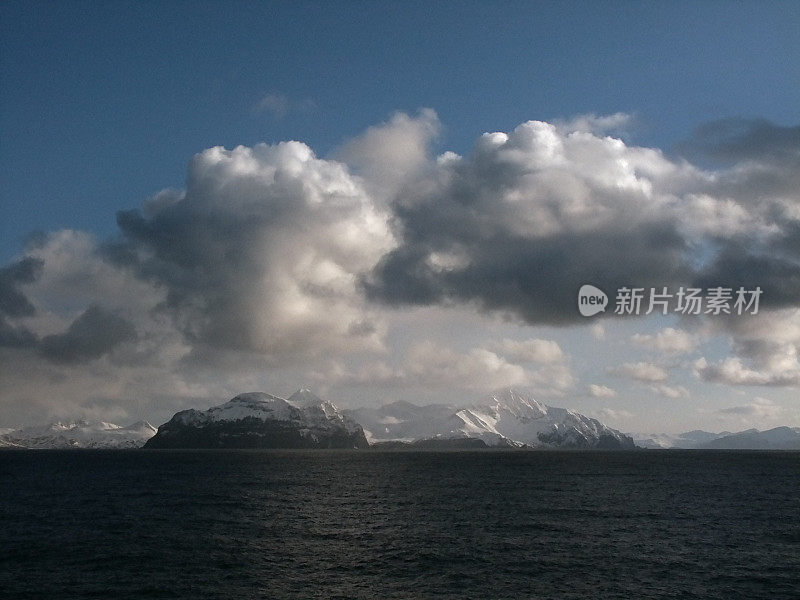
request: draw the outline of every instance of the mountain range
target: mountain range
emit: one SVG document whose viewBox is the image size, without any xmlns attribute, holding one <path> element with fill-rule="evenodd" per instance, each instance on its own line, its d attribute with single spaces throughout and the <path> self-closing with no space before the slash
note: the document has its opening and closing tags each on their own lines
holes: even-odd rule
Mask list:
<svg viewBox="0 0 800 600">
<path fill-rule="evenodd" d="M 467 438 L 480 440 L 490 447 L 577 448 L 623 449 L 635 447 L 632 439 L 596 420 L 570 410 L 545 405 L 512 389 L 506 389 L 488 397 L 484 401 L 465 408 L 439 404 L 419 406 L 406 402 L 396 402 L 377 408 L 361 408 L 345 412 L 362 425 L 370 442 L 412 442 L 418 440 L 455 440 Z"/>
<path fill-rule="evenodd" d="M 140 421 L 125 427 L 105 422 L 91 422 L 84 420 L 64 423 L 58 422 L 41 426 L 32 426 L 14 430 L 8 430 L 0 436 L 0 448 L 55 449 L 81 448 L 86 449 L 112 449 L 139 448 L 156 433 L 156 428 L 146 421 Z"/>
<path fill-rule="evenodd" d="M 501 390 L 472 405 L 464 407 L 444 404 L 416 405 L 402 400 L 376 408 L 339 409 L 335 404 L 321 399 L 307 389 L 300 389 L 286 399 L 259 392 L 241 394 L 222 404 L 203 411 L 192 409 L 180 411 L 157 429 L 143 420 L 126 427 L 104 422 L 78 421 L 0 431 L 0 449 L 91 448 L 368 448 L 511 448 L 630 449 L 637 447 L 656 449 L 800 449 L 800 428 L 780 427 L 764 431 L 753 429 L 735 433 L 729 432 L 714 433 L 697 430 L 679 434 L 624 434 L 594 419 L 573 411 L 543 404 L 513 389 Z"/>
<path fill-rule="evenodd" d="M 782 426 L 762 431 L 751 429 L 734 433 L 726 431 L 719 433 L 713 433 L 700 430 L 695 430 L 677 435 L 663 434 L 634 434 L 635 443 L 640 447 L 654 449 L 749 449 L 772 450 L 800 450 L 800 428 Z"/>
</svg>

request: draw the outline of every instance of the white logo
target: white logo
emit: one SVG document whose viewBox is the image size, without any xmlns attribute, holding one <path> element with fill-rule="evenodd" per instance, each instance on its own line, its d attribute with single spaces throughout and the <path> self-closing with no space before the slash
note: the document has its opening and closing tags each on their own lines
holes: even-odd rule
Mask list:
<svg viewBox="0 0 800 600">
<path fill-rule="evenodd" d="M 578 295 L 578 307 L 581 314 L 585 317 L 590 317 L 600 312 L 604 312 L 608 302 L 608 297 L 603 291 L 593 285 L 585 284 L 580 289 Z"/>
</svg>

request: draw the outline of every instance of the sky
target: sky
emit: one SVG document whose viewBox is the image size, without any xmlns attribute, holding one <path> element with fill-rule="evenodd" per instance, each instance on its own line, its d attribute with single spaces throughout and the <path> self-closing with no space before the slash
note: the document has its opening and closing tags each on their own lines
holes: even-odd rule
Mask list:
<svg viewBox="0 0 800 600">
<path fill-rule="evenodd" d="M 545 403 L 573 408 L 626 432 L 723 431 L 800 424 L 800 60 L 800 5 L 793 2 L 258 3 L 238 2 L 10 2 L 0 5 L 0 396 L 0 427 L 79 417 L 125 423 L 145 418 L 159 424 L 184 407 L 206 408 L 247 390 L 286 395 L 303 386 L 347 408 L 401 400 L 471 404 L 496 388 L 517 386 Z M 678 290 L 762 290 L 757 314 L 713 314 L 682 314 L 674 309 Z M 672 293 L 668 314 L 614 314 L 619 288 Z M 578 310 L 578 289 L 592 283 L 610 298 L 605 311 L 585 318 Z"/>
</svg>

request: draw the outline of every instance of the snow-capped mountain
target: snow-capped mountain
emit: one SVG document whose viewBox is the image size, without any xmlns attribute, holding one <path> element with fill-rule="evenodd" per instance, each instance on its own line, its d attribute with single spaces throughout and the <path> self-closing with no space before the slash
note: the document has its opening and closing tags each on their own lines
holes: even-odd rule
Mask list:
<svg viewBox="0 0 800 600">
<path fill-rule="evenodd" d="M 100 449 L 115 449 L 138 448 L 142 446 L 156 433 L 156 429 L 144 420 L 124 427 L 112 423 L 81 420 L 67 423 L 59 422 L 42 426 L 32 426 L 10 431 L 0 436 L 0 447 L 36 449 L 64 449 L 77 448 Z"/>
<path fill-rule="evenodd" d="M 674 448 L 679 449 L 773 449 L 796 450 L 800 449 L 800 428 L 784 426 L 762 431 L 751 429 L 735 433 L 726 431 L 719 433 L 714 433 L 697 430 L 676 435 L 664 434 L 634 434 L 635 444 L 645 448 L 660 449 Z"/>
<path fill-rule="evenodd" d="M 170 421 L 160 426 L 156 435 L 147 442 L 145 448 L 359 448 L 369 446 L 361 426 L 341 412 L 334 404 L 322 400 L 306 389 L 300 389 L 287 399 L 260 392 L 240 394 L 224 404 L 202 411 L 191 409 L 176 413 Z"/>
<path fill-rule="evenodd" d="M 345 412 L 361 424 L 371 442 L 392 441 L 412 441 L 424 439 L 445 439 L 476 438 L 491 446 L 519 446 L 561 448 L 634 448 L 633 439 L 595 420 L 570 410 L 544 405 L 510 388 L 490 396 L 482 402 L 465 408 L 443 405 L 417 406 L 407 402 L 397 402 L 375 409 L 365 407 Z"/>
</svg>

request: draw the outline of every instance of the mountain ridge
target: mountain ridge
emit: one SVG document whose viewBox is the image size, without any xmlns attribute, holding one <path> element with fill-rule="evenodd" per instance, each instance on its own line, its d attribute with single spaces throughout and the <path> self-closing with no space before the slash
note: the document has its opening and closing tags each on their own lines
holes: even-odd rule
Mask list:
<svg viewBox="0 0 800 600">
<path fill-rule="evenodd" d="M 90 421 L 82 419 L 80 420 L 63 422 L 59 421 L 45 425 L 30 426 L 10 431 L 0 436 L 0 448 L 38 449 L 131 449 L 140 447 L 156 433 L 156 428 L 146 421 L 138 421 L 127 426 L 121 426 L 103 421 Z"/>
<path fill-rule="evenodd" d="M 416 405 L 406 400 L 399 400 L 379 406 L 341 410 L 333 403 L 316 396 L 309 388 L 300 388 L 286 399 L 262 392 L 246 392 L 204 411 L 192 408 L 180 411 L 157 429 L 144 420 L 123 427 L 109 422 L 78 420 L 12 429 L 0 429 L 0 449 L 48 449 L 83 448 L 90 449 L 194 447 L 361 448 L 372 446 L 380 448 L 404 447 L 437 449 L 494 447 L 499 448 L 698 449 L 747 449 L 800 450 L 800 427 L 781 426 L 762 431 L 753 428 L 742 431 L 713 433 L 697 429 L 679 434 L 626 434 L 573 410 L 546 405 L 512 388 L 504 388 L 468 406 L 445 404 Z"/>
<path fill-rule="evenodd" d="M 371 442 L 413 442 L 425 439 L 450 439 L 473 438 L 482 440 L 487 446 L 549 448 L 635 448 L 633 440 L 624 434 L 605 425 L 599 421 L 567 409 L 547 406 L 511 388 L 505 388 L 468 407 L 438 404 L 419 406 L 409 403 L 391 403 L 375 409 L 361 408 L 344 411 L 363 426 Z"/>
<path fill-rule="evenodd" d="M 753 428 L 737 432 L 724 431 L 719 433 L 708 432 L 701 430 L 695 430 L 675 435 L 665 434 L 633 434 L 634 440 L 640 447 L 651 449 L 714 449 L 769 450 L 800 450 L 800 427 L 779 426 L 770 429 L 760 430 Z"/>
</svg>

